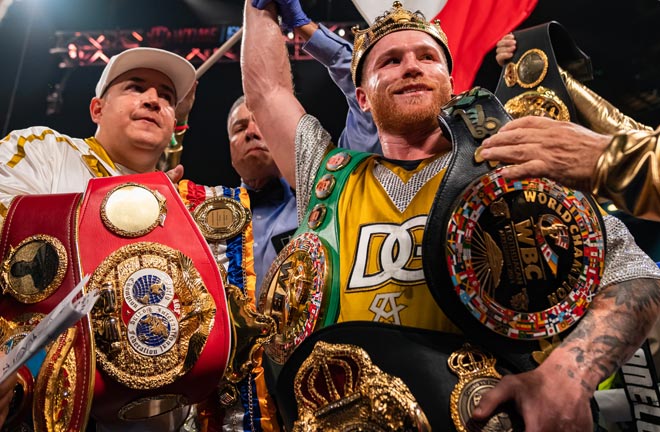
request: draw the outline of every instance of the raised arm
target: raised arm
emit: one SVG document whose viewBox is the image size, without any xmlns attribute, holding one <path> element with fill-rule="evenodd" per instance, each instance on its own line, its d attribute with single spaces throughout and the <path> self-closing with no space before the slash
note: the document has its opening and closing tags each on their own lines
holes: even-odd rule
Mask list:
<svg viewBox="0 0 660 432">
<path fill-rule="evenodd" d="M 245 15 L 244 31 L 241 55 L 243 88 L 248 108 L 253 114 L 282 174 L 290 184 L 295 184 L 295 136 L 298 123 L 305 111 L 293 94 L 290 64 L 281 31 L 277 21 L 275 7 L 272 3 L 262 10 L 256 8 L 247 0 L 245 6 Z"/>
<path fill-rule="evenodd" d="M 346 121 L 346 126 L 339 139 L 339 146 L 344 148 L 375 153 L 382 153 L 375 124 L 370 113 L 362 111 L 357 101 L 354 84 L 352 80 L 350 68 L 353 49 L 352 44 L 343 39 L 322 25 L 311 22 L 295 29 L 306 41 L 302 49 L 326 67 L 330 76 L 333 81 L 346 97 L 349 109 Z"/>
</svg>

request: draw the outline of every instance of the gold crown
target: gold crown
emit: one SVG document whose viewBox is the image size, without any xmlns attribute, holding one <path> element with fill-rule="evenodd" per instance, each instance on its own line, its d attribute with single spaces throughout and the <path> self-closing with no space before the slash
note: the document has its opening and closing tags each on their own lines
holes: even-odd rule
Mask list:
<svg viewBox="0 0 660 432">
<path fill-rule="evenodd" d="M 403 30 L 415 30 L 424 32 L 435 38 L 440 44 L 445 51 L 449 72 L 452 70 L 452 59 L 446 35 L 440 26 L 439 20 L 427 21 L 423 14 L 419 11 L 414 12 L 404 9 L 402 4 L 399 0 L 393 2 L 393 7 L 384 14 L 376 19 L 373 25 L 361 31 L 357 26 L 353 27 L 352 31 L 354 35 L 354 47 L 351 66 L 351 71 L 354 84 L 359 85 L 358 79 L 361 72 L 361 63 L 368 50 L 380 39 L 390 33 Z"/>
<path fill-rule="evenodd" d="M 294 379 L 294 388 L 298 409 L 298 417 L 293 427 L 293 432 L 316 430 L 335 432 L 351 430 L 407 430 L 430 431 L 428 420 L 408 388 L 401 379 L 385 373 L 373 364 L 367 352 L 358 346 L 346 344 L 332 344 L 320 341 L 315 344 L 313 351 L 300 367 Z"/>
<path fill-rule="evenodd" d="M 448 364 L 451 370 L 460 376 L 469 376 L 482 373 L 486 371 L 494 371 L 494 367 L 496 363 L 496 359 L 491 355 L 477 349 L 466 343 L 462 348 L 452 353 L 448 360 Z"/>
</svg>

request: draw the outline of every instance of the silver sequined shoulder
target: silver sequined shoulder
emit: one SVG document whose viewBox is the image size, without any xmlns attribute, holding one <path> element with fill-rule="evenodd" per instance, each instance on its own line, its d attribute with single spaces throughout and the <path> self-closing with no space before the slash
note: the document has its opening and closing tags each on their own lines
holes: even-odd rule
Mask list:
<svg viewBox="0 0 660 432">
<path fill-rule="evenodd" d="M 331 144 L 331 136 L 314 116 L 307 114 L 300 119 L 297 128 L 295 141 L 296 161 L 296 196 L 297 202 L 298 224 L 300 224 L 305 213 L 310 200 L 316 174 L 321 164 L 323 158 Z"/>
<path fill-rule="evenodd" d="M 605 223 L 607 244 L 606 245 L 606 253 L 605 268 L 601 283 L 601 289 L 609 285 L 640 278 L 645 278 L 660 279 L 660 270 L 655 262 L 639 248 L 630 232 L 623 222 L 614 216 L 608 215 L 604 215 L 603 219 Z"/>
</svg>

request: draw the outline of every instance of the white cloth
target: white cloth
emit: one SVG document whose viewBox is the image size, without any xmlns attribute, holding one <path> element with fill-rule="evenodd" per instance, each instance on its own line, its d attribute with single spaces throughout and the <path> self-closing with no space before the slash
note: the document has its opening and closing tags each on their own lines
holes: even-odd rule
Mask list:
<svg viewBox="0 0 660 432">
<path fill-rule="evenodd" d="M 101 155 L 95 152 L 85 140 L 64 135 L 45 127 L 38 126 L 12 132 L 0 142 L 0 216 L 4 213 L 15 195 L 68 193 L 83 192 L 87 186 L 88 180 L 97 176 L 90 166 L 96 163 L 111 175 L 129 174 L 128 170 L 119 167 L 113 168 L 111 164 L 103 160 Z"/>
</svg>

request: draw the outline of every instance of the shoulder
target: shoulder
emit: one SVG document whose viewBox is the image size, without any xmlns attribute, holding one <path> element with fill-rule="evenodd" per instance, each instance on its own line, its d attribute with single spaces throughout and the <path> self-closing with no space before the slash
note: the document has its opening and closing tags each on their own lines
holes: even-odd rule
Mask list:
<svg viewBox="0 0 660 432">
<path fill-rule="evenodd" d="M 75 142 L 83 142 L 80 139 L 72 138 L 57 131 L 51 128 L 43 126 L 34 126 L 28 128 L 15 130 L 11 131 L 0 143 L 2 146 L 14 144 L 20 146 L 25 146 L 32 143 L 40 143 L 65 144 L 74 145 Z"/>
</svg>

